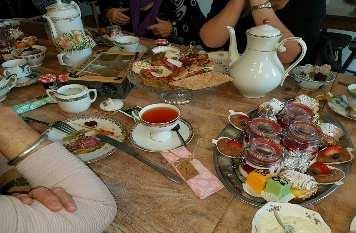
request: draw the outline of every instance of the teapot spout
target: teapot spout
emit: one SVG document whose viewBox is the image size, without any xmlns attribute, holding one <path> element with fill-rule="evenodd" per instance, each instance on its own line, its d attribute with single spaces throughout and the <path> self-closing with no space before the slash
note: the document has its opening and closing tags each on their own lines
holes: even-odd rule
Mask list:
<svg viewBox="0 0 356 233">
<path fill-rule="evenodd" d="M 237 48 L 236 37 L 234 28 L 230 26 L 226 26 L 227 29 L 229 33 L 230 42 L 229 45 L 229 50 L 230 66 L 239 58 L 239 54 Z"/>
<path fill-rule="evenodd" d="M 44 17 L 48 22 L 50 28 L 51 34 L 53 38 L 53 39 L 57 38 L 58 34 L 57 36 L 57 32 L 54 24 L 52 20 L 49 16 L 45 15 L 43 15 L 43 19 Z"/>
</svg>

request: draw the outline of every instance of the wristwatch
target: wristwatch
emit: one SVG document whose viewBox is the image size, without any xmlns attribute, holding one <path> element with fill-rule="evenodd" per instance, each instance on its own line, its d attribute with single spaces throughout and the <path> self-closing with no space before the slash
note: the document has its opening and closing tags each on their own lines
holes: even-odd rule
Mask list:
<svg viewBox="0 0 356 233">
<path fill-rule="evenodd" d="M 251 11 L 257 10 L 260 9 L 268 8 L 272 8 L 272 5 L 270 1 L 269 0 L 264 3 L 259 4 L 252 6 L 251 7 Z"/>
</svg>

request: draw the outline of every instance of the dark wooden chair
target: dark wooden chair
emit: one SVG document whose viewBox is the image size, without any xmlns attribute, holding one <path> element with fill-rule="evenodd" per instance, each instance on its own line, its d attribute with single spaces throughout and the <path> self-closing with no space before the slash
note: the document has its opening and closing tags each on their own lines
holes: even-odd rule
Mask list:
<svg viewBox="0 0 356 233">
<path fill-rule="evenodd" d="M 345 62 L 342 67 L 341 72 L 343 73 L 347 71 L 348 72 L 353 73 L 351 74 L 356 75 L 356 70 L 350 70 L 348 69 L 351 63 L 355 60 L 356 60 L 356 36 L 351 42 L 348 47 L 351 51 L 351 53 L 350 55 Z"/>
</svg>

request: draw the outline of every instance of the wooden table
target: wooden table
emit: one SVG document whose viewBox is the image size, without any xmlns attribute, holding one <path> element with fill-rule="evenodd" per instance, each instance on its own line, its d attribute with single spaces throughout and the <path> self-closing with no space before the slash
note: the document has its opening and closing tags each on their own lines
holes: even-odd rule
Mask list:
<svg viewBox="0 0 356 233">
<path fill-rule="evenodd" d="M 241 202 L 225 189 L 220 191 L 204 200 L 199 200 L 186 185 L 178 185 L 173 183 L 139 162 L 121 152 L 117 152 L 112 156 L 89 166 L 104 180 L 116 198 L 119 210 L 116 219 L 106 232 L 135 232 L 139 233 L 152 232 L 176 233 L 183 232 L 200 232 L 204 233 L 219 232 L 251 232 L 251 221 L 257 209 Z M 189 144 L 189 148 L 200 161 L 215 174 L 212 158 L 212 150 L 211 139 L 216 137 L 227 123 L 227 114 L 229 109 L 240 111 L 247 111 L 253 109 L 259 104 L 273 97 L 279 98 L 292 97 L 301 92 L 294 81 L 288 80 L 284 87 L 277 89 L 264 98 L 260 99 L 248 99 L 241 96 L 232 84 L 226 84 L 214 89 L 193 96 L 193 101 L 187 105 L 180 106 L 183 117 L 189 121 L 194 128 L 195 135 L 193 141 Z M 316 206 L 312 207 L 320 213 L 331 227 L 333 232 L 348 232 L 348 227 L 352 218 L 356 213 L 355 197 L 356 191 L 356 170 L 354 166 L 344 185 L 336 192 Z M 15 89 L 9 94 L 5 104 L 11 105 L 23 102 L 44 93 L 41 84 L 28 87 Z M 51 121 L 63 119 L 72 116 L 61 111 L 57 105 L 49 105 L 27 114 L 40 120 Z M 128 105 L 145 105 L 160 101 L 157 94 L 134 88 L 124 102 Z M 58 65 L 54 52 L 50 50 L 42 71 L 56 73 L 63 72 L 63 68 Z M 332 91 L 338 93 L 345 93 L 345 86 L 337 82 L 356 82 L 349 76 L 339 75 Z M 356 138 L 356 122 L 334 115 L 348 129 L 354 142 Z M 168 166 L 167 162 L 157 153 L 140 153 L 155 161 Z M 129 130 L 133 125 L 131 120 L 117 113 L 111 116 L 121 121 Z M 98 112 L 99 99 L 88 112 Z M 313 95 L 318 93 L 309 93 Z"/>
</svg>

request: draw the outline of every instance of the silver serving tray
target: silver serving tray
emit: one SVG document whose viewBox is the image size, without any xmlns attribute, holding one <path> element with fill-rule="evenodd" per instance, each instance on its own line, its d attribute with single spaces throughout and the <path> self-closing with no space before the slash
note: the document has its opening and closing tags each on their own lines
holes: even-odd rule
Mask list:
<svg viewBox="0 0 356 233">
<path fill-rule="evenodd" d="M 255 207 L 260 207 L 266 203 L 265 199 L 251 196 L 244 191 L 242 186 L 243 182 L 242 183 L 243 178 L 240 174 L 238 170 L 239 165 L 241 161 L 234 159 L 228 158 L 221 155 L 215 147 L 213 154 L 213 158 L 216 172 L 218 177 L 227 189 L 237 197 L 243 202 L 251 205 Z M 301 202 L 294 202 L 303 205 L 313 205 L 319 202 L 328 196 L 336 190 L 340 186 L 333 184 L 331 185 L 325 185 L 319 186 L 318 192 L 310 198 L 305 200 Z M 341 146 L 346 147 L 353 148 L 353 145 L 349 135 L 345 128 L 335 119 L 331 115 L 327 113 L 322 113 L 320 119 L 323 122 L 329 123 L 333 123 L 344 131 L 344 136 L 340 140 Z M 233 138 L 237 138 L 242 137 L 243 131 L 238 130 L 229 124 L 223 129 L 219 135 L 219 137 L 223 136 Z M 346 175 L 346 177 L 352 166 L 352 162 L 342 164 L 332 165 L 344 171 Z"/>
</svg>

